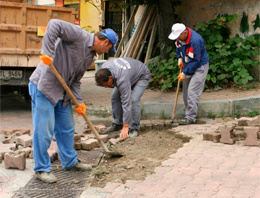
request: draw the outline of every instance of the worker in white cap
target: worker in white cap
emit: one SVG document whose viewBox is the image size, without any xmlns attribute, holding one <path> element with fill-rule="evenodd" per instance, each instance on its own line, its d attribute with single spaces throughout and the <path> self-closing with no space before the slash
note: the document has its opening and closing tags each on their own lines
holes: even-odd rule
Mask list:
<svg viewBox="0 0 260 198">
<path fill-rule="evenodd" d="M 209 57 L 206 50 L 206 46 L 204 41 L 200 34 L 197 33 L 197 32 L 181 23 L 177 23 L 172 26 L 172 31 L 168 38 L 175 41 L 178 63 L 178 67 L 182 68 L 182 72 L 178 75 L 178 79 L 183 82 L 183 96 L 185 107 L 185 118 L 180 120 L 178 124 L 185 125 L 190 124 L 194 124 L 196 120 L 198 108 L 199 100 L 204 88 L 205 82 L 209 67 Z"/>
</svg>

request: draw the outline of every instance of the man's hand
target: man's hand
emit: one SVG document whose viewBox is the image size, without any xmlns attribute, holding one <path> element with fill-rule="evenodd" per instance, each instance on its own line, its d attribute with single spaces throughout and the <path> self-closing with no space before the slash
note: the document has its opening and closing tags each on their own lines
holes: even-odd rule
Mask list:
<svg viewBox="0 0 260 198">
<path fill-rule="evenodd" d="M 186 79 L 186 75 L 182 72 L 178 75 L 178 78 L 180 82 Z"/>
<path fill-rule="evenodd" d="M 178 64 L 179 68 L 184 68 L 184 64 L 183 63 L 182 58 L 178 58 Z"/>
<path fill-rule="evenodd" d="M 43 54 L 43 55 L 40 56 L 40 58 L 45 65 L 50 65 L 52 63 L 53 59 L 52 58 L 48 56 Z"/>
<path fill-rule="evenodd" d="M 87 109 L 85 104 L 83 103 L 78 104 L 81 106 L 79 107 L 74 107 L 74 108 L 77 112 L 78 114 L 82 116 L 84 114 L 85 114 Z"/>
<path fill-rule="evenodd" d="M 123 127 L 120 134 L 120 138 L 124 139 L 125 140 L 129 137 L 128 133 L 129 129 L 129 123 L 125 123 L 124 122 Z"/>
</svg>

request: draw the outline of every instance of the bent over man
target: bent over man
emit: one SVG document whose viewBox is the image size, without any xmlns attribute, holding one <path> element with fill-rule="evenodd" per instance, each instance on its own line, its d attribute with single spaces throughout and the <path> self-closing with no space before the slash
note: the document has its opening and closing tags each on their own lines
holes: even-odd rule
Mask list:
<svg viewBox="0 0 260 198">
<path fill-rule="evenodd" d="M 169 39 L 175 40 L 177 55 L 178 65 L 184 69 L 180 75 L 179 73 L 178 79 L 183 82 L 183 96 L 185 107 L 185 118 L 179 121 L 179 124 L 185 125 L 195 123 L 197 117 L 198 105 L 200 97 L 203 91 L 205 82 L 209 67 L 209 58 L 207 53 L 205 44 L 203 38 L 196 32 L 190 28 L 181 23 L 177 23 L 172 26 L 172 32 L 169 36 Z"/>
<path fill-rule="evenodd" d="M 57 143 L 59 156 L 63 170 L 91 170 L 91 165 L 81 163 L 78 159 L 77 154 L 74 148 L 74 139 L 75 125 L 73 117 L 72 106 L 69 95 L 65 93 L 65 90 L 52 72 L 48 65 L 52 62 L 79 102 L 81 107 L 75 108 L 77 112 L 81 115 L 86 112 L 86 107 L 83 101 L 80 90 L 80 81 L 88 67 L 92 64 L 93 58 L 96 53 L 100 55 L 108 52 L 112 47 L 115 52 L 115 46 L 118 39 L 117 35 L 112 29 L 107 29 L 95 34 L 90 34 L 78 26 L 59 20 L 54 19 L 49 21 L 46 32 L 43 38 L 41 53 L 44 54 L 42 60 L 36 69 L 30 77 L 29 90 L 32 99 L 33 135 L 33 146 L 34 170 L 37 177 L 44 182 L 51 183 L 56 182 L 57 178 L 51 173 L 51 162 L 47 151 L 54 135 Z"/>
<path fill-rule="evenodd" d="M 147 66 L 143 63 L 137 60 L 130 58 L 113 58 L 108 61 L 102 65 L 102 69 L 101 69 L 96 73 L 95 77 L 97 85 L 107 88 L 107 87 L 114 88 L 111 99 L 112 105 L 113 118 L 113 122 L 106 132 L 109 133 L 115 131 L 121 130 L 120 137 L 126 140 L 129 136 L 131 137 L 135 137 L 138 135 L 138 131 L 137 131 L 140 127 L 141 107 L 140 103 L 141 97 L 146 89 L 149 83 L 151 76 L 150 72 Z"/>
</svg>

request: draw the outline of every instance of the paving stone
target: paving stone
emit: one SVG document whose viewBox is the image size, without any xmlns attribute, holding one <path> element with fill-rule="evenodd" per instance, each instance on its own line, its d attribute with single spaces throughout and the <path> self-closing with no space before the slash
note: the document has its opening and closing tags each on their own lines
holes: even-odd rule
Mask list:
<svg viewBox="0 0 260 198">
<path fill-rule="evenodd" d="M 221 135 L 222 134 L 214 132 L 211 132 L 203 134 L 203 140 L 206 141 L 212 141 L 216 143 L 220 141 Z"/>
<path fill-rule="evenodd" d="M 74 137 L 74 142 L 80 141 L 81 139 L 81 135 L 77 134 L 75 134 Z"/>
<path fill-rule="evenodd" d="M 28 158 L 33 149 L 29 147 L 24 148 L 20 149 L 19 150 L 19 151 L 25 153 L 25 157 Z"/>
<path fill-rule="evenodd" d="M 4 154 L 7 153 L 14 153 L 14 152 L 16 149 L 16 144 L 12 144 L 14 143 L 10 144 L 0 144 L 0 156 L 1 154 L 3 159 L 4 158 Z"/>
<path fill-rule="evenodd" d="M 16 144 L 20 144 L 24 146 L 25 147 L 31 147 L 32 145 L 32 136 L 30 136 L 27 134 L 17 137 L 17 139 Z"/>
<path fill-rule="evenodd" d="M 206 124 L 206 121 L 205 120 L 197 119 L 195 122 L 195 124 Z"/>
<path fill-rule="evenodd" d="M 105 125 L 96 125 L 95 128 L 98 132 L 98 133 L 102 133 L 101 134 L 105 132 L 106 132 L 107 128 Z"/>
<path fill-rule="evenodd" d="M 251 118 L 247 117 L 243 117 L 238 120 L 238 126 L 252 126 L 259 125 L 260 123 L 260 116 L 258 116 Z"/>
<path fill-rule="evenodd" d="M 100 139 L 104 142 L 107 142 L 109 139 L 109 135 L 105 134 L 104 135 L 100 135 Z"/>
<path fill-rule="evenodd" d="M 230 144 L 234 144 L 234 140 L 232 139 L 231 138 L 231 131 L 233 128 L 233 126 L 220 126 L 219 129 L 221 132 L 221 136 L 220 141 L 221 143 Z"/>
<path fill-rule="evenodd" d="M 80 150 L 82 148 L 81 141 L 77 141 L 79 142 L 74 142 L 74 146 L 75 150 Z"/>
<path fill-rule="evenodd" d="M 259 146 L 258 140 L 257 139 L 258 127 L 244 127 L 244 130 L 246 134 L 246 140 L 244 144 L 246 146 Z"/>
<path fill-rule="evenodd" d="M 16 154 L 7 153 L 4 155 L 5 167 L 6 169 L 15 168 L 16 168 L 20 170 L 24 170 L 26 167 L 26 158 L 24 153 Z"/>
<path fill-rule="evenodd" d="M 99 144 L 98 145 L 98 140 L 94 139 L 89 139 L 83 142 L 82 143 L 82 149 L 85 150 L 92 150 L 92 149 L 97 147 Z"/>
<path fill-rule="evenodd" d="M 162 122 L 159 122 L 151 124 L 153 125 L 152 128 L 156 130 L 163 130 L 164 128 L 164 123 Z"/>
<path fill-rule="evenodd" d="M 85 128 L 83 132 L 84 134 L 88 134 L 92 133 L 92 130 L 90 128 L 86 128 L 86 130 Z"/>
</svg>

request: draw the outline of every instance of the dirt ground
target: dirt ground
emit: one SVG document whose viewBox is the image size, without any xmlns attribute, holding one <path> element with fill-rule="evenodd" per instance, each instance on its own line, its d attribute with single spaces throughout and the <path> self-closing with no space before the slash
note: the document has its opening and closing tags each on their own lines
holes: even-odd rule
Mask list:
<svg viewBox="0 0 260 198">
<path fill-rule="evenodd" d="M 124 183 L 128 180 L 142 180 L 150 174 L 152 174 L 156 166 L 160 166 L 161 162 L 168 158 L 171 154 L 175 153 L 184 143 L 189 141 L 191 138 L 165 130 L 160 131 L 156 130 L 145 132 L 141 132 L 138 137 L 128 139 L 115 145 L 117 150 L 123 153 L 123 157 L 117 158 L 113 157 L 107 158 L 103 158 L 100 164 L 96 168 L 93 173 L 94 177 L 91 186 L 99 187 L 103 187 L 109 182 Z"/>
</svg>

